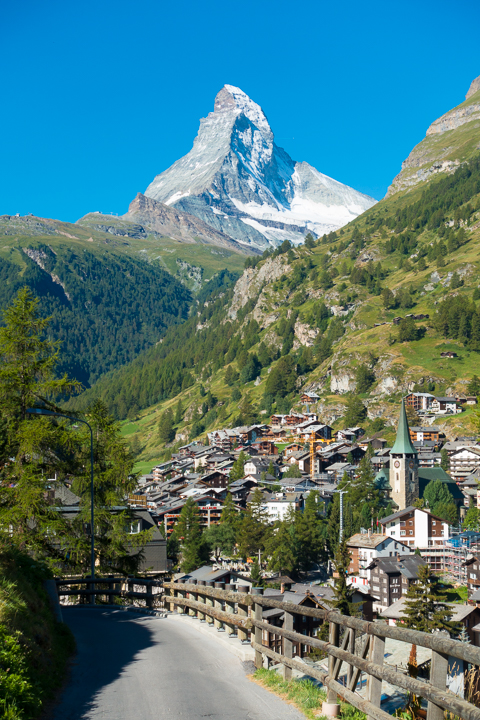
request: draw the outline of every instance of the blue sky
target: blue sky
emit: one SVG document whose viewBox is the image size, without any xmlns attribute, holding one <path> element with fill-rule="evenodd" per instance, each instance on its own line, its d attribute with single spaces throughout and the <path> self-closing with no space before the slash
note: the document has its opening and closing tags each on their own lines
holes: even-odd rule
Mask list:
<svg viewBox="0 0 480 720">
<path fill-rule="evenodd" d="M 305 160 L 324 173 L 380 199 L 405 158 L 433 120 L 463 100 L 471 80 L 480 74 L 480 5 L 477 1 L 353 2 L 244 0 L 240 3 L 191 0 L 168 2 L 112 0 L 75 2 L 3 0 L 0 63 L 3 74 L 0 122 L 0 214 L 20 212 L 74 221 L 92 209 L 123 214 L 138 191 L 144 191 L 153 178 L 190 149 L 201 118 L 213 109 L 215 95 L 226 82 L 240 87 L 263 107 L 279 144 L 296 160 Z"/>
</svg>

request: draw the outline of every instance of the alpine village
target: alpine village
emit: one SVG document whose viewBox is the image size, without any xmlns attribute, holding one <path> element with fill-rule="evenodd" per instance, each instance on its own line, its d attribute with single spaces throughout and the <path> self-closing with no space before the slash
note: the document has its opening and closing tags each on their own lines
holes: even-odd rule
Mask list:
<svg viewBox="0 0 480 720">
<path fill-rule="evenodd" d="M 213 613 L 202 631 L 236 644 L 269 683 L 308 680 L 324 699 L 320 709 L 305 716 L 444 718 L 444 708 L 433 694 L 419 696 L 418 683 L 434 683 L 437 657 L 451 657 L 456 647 L 480 647 L 480 77 L 473 80 L 464 101 L 433 122 L 378 202 L 291 158 L 277 144 L 261 107 L 234 85 L 221 88 L 189 154 L 156 177 L 122 217 L 93 211 L 74 223 L 21 214 L 0 216 L 0 259 L 2 322 L 0 329 L 0 705 L 9 720 L 38 717 L 61 682 L 76 641 L 59 616 L 73 606 L 119 607 L 199 625 L 201 602 Z M 448 717 L 479 718 L 480 674 L 474 661 L 445 664 Z M 399 629 L 454 642 L 442 654 L 432 646 L 401 642 Z M 381 647 L 368 656 L 366 627 L 385 628 Z M 366 658 L 381 664 L 383 676 L 367 677 Z M 389 672 L 405 678 L 400 688 L 388 680 Z M 358 673 L 344 658 L 356 652 Z M 264 627 L 244 624 L 249 616 Z"/>
</svg>

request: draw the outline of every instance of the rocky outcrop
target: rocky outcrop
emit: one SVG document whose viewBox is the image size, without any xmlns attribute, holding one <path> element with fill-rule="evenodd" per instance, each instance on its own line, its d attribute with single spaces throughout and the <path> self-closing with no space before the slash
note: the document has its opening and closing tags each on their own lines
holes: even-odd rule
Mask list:
<svg viewBox="0 0 480 720">
<path fill-rule="evenodd" d="M 311 347 L 313 346 L 317 337 L 319 333 L 319 330 L 297 320 L 294 328 L 295 336 L 293 348 L 295 350 L 302 346 Z"/>
<path fill-rule="evenodd" d="M 248 250 L 223 233 L 212 228 L 195 216 L 164 204 L 139 193 L 131 203 L 127 214 L 123 216 L 123 219 L 139 223 L 166 237 L 182 242 L 191 243 L 200 242 L 227 248 L 236 253 L 251 254 Z"/>
<path fill-rule="evenodd" d="M 349 375 L 346 371 L 342 372 L 332 373 L 330 377 L 330 388 L 332 393 L 339 394 L 344 394 L 351 391 L 355 390 L 356 384 L 355 379 Z"/>
<path fill-rule="evenodd" d="M 461 107 L 447 113 L 432 123 L 432 124 L 427 130 L 427 136 L 446 132 L 455 129 L 468 122 L 480 119 L 480 102 L 477 104 L 472 104 L 466 107 Z"/>
<path fill-rule="evenodd" d="M 466 100 L 467 100 L 476 93 L 480 90 L 480 76 L 479 76 L 473 80 L 468 91 L 466 95 Z"/>
<path fill-rule="evenodd" d="M 465 102 L 445 114 L 433 122 L 427 130 L 425 139 L 418 144 L 403 163 L 401 171 L 394 179 L 388 190 L 386 197 L 407 189 L 427 180 L 440 173 L 445 174 L 452 173 L 464 162 L 478 151 L 478 144 L 471 143 L 471 137 L 468 133 L 472 127 L 480 127 L 480 79 L 476 78 L 472 83 Z M 445 133 L 449 133 L 446 137 L 442 137 Z M 464 129 L 465 124 L 469 127 Z"/>
<path fill-rule="evenodd" d="M 283 274 L 288 272 L 290 268 L 286 260 L 282 255 L 275 258 L 269 258 L 258 268 L 249 268 L 245 269 L 242 275 L 236 283 L 232 300 L 228 311 L 228 315 L 231 319 L 235 319 L 239 310 L 251 299 L 257 298 L 264 284 L 272 282 L 277 279 Z"/>
<path fill-rule="evenodd" d="M 200 128 L 191 151 L 154 179 L 145 192 L 148 197 L 196 216 L 211 227 L 244 244 L 263 249 L 271 245 L 278 245 L 287 239 L 296 244 L 302 243 L 308 231 L 318 236 L 345 225 L 374 204 L 375 200 L 321 173 L 305 162 L 296 162 L 274 142 L 274 136 L 267 119 L 260 106 L 237 87 L 225 84 L 215 99 L 214 111 L 200 121 Z"/>
</svg>

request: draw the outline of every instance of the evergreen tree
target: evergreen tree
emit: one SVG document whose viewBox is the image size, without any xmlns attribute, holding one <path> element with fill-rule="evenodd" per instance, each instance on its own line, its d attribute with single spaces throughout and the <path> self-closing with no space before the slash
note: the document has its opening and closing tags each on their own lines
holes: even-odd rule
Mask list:
<svg viewBox="0 0 480 720">
<path fill-rule="evenodd" d="M 301 478 L 302 474 L 300 469 L 297 463 L 291 463 L 288 468 L 283 474 L 283 478 Z"/>
<path fill-rule="evenodd" d="M 357 367 L 355 378 L 356 380 L 356 389 L 358 393 L 367 393 L 375 381 L 375 375 L 371 368 L 366 364 L 364 363 Z"/>
<path fill-rule="evenodd" d="M 247 454 L 241 451 L 237 459 L 234 463 L 230 472 L 229 477 L 229 482 L 231 483 L 244 477 L 245 474 L 244 469 L 245 464 L 249 458 Z"/>
<path fill-rule="evenodd" d="M 183 507 L 174 530 L 175 535 L 181 543 L 182 553 L 181 568 L 183 572 L 189 572 L 201 566 L 208 561 L 208 548 L 202 536 L 202 530 L 200 522 L 200 514 L 196 505 L 192 497 L 188 499 Z"/>
<path fill-rule="evenodd" d="M 477 531 L 479 527 L 480 519 L 480 510 L 476 507 L 472 505 L 468 509 L 464 521 L 463 526 L 464 530 L 470 530 Z"/>
<path fill-rule="evenodd" d="M 180 423 L 183 417 L 183 412 L 182 403 L 180 399 L 179 399 L 176 405 L 174 424 L 177 425 Z"/>
<path fill-rule="evenodd" d="M 268 567 L 271 571 L 283 573 L 292 573 L 298 569 L 299 557 L 297 534 L 296 529 L 296 522 L 297 514 L 291 506 L 284 520 L 280 522 L 278 526 L 274 531 L 270 538 L 266 548 L 269 559 Z"/>
<path fill-rule="evenodd" d="M 174 426 L 174 422 L 171 410 L 167 409 L 161 416 L 158 425 L 158 431 L 160 442 L 164 444 L 170 443 L 174 440 L 175 436 Z"/>
<path fill-rule="evenodd" d="M 467 386 L 467 392 L 472 395 L 476 396 L 480 394 L 480 378 L 476 375 L 474 375 L 470 381 Z"/>
<path fill-rule="evenodd" d="M 322 522 L 319 516 L 319 495 L 317 491 L 310 491 L 305 501 L 305 506 L 303 512 L 296 515 L 296 538 L 298 546 L 298 562 L 300 569 L 307 571 L 314 562 L 321 562 L 326 560 L 325 545 L 322 532 Z"/>
<path fill-rule="evenodd" d="M 445 602 L 445 597 L 441 590 L 438 578 L 432 573 L 427 563 L 418 567 L 418 580 L 410 586 L 405 597 L 404 614 L 405 614 L 404 623 L 406 627 L 429 633 L 439 630 L 446 630 L 451 634 L 456 632 L 456 624 L 451 622 L 452 612 Z"/>
<path fill-rule="evenodd" d="M 441 461 L 440 465 L 442 469 L 448 472 L 450 468 L 450 461 L 448 453 L 446 449 L 442 447 L 441 454 Z"/>
<path fill-rule="evenodd" d="M 354 427 L 359 425 L 367 416 L 367 410 L 358 395 L 352 395 L 347 399 L 346 412 L 344 418 L 344 422 L 347 427 Z"/>
<path fill-rule="evenodd" d="M 255 558 L 250 571 L 250 578 L 255 588 L 256 587 L 263 587 L 263 577 L 259 563 L 257 558 Z"/>
<path fill-rule="evenodd" d="M 73 454 L 70 437 L 72 433 L 65 421 L 43 417 L 27 418 L 27 407 L 42 406 L 56 410 L 55 400 L 76 390 L 79 385 L 65 376 L 58 378 L 55 372 L 59 361 L 59 343 L 46 337 L 50 319 L 40 317 L 39 302 L 28 288 L 23 288 L 3 314 L 4 326 L 0 328 L 0 409 L 2 436 L 2 458 L 0 474 L 0 532 L 7 532 L 11 543 L 25 549 L 34 556 L 42 558 L 53 564 L 62 557 L 62 547 L 59 541 L 71 532 L 67 522 L 48 502 L 47 478 L 65 474 L 69 469 L 68 460 Z M 4 463 L 12 455 L 16 461 Z"/>
<path fill-rule="evenodd" d="M 449 504 L 454 502 L 454 498 L 448 489 L 448 485 L 440 480 L 433 480 L 428 483 L 425 489 L 423 497 L 426 502 L 428 502 L 428 506 L 433 514 L 436 514 L 436 507 L 438 503 L 442 503 Z"/>
<path fill-rule="evenodd" d="M 334 596 L 333 607 L 342 615 L 350 616 L 353 606 L 352 602 L 354 591 L 353 585 L 347 585 L 348 572 L 351 559 L 350 553 L 347 544 L 347 538 L 345 534 L 339 543 L 334 558 L 335 575 L 334 582 Z"/>
<path fill-rule="evenodd" d="M 254 492 L 241 521 L 238 528 L 237 537 L 238 552 L 245 559 L 251 556 L 255 556 L 259 550 L 263 550 L 269 538 L 268 516 L 266 511 L 263 507 L 264 502 L 261 490 L 257 487 Z"/>
</svg>

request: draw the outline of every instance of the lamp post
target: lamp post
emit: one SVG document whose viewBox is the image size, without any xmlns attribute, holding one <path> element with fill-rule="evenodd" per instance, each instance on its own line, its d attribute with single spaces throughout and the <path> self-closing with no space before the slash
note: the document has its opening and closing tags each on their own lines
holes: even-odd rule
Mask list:
<svg viewBox="0 0 480 720">
<path fill-rule="evenodd" d="M 30 414 L 37 415 L 62 417 L 75 422 L 79 422 L 84 424 L 89 428 L 90 434 L 90 456 L 91 474 L 90 483 L 91 505 L 91 575 L 92 583 L 91 588 L 93 592 L 95 590 L 95 586 L 94 582 L 95 578 L 95 565 L 94 542 L 94 467 L 93 444 L 93 432 L 89 423 L 82 419 L 70 416 L 54 411 L 49 410 L 45 408 L 27 408 L 26 412 Z M 95 595 L 92 591 L 91 600 L 91 604 L 95 604 Z"/>
</svg>

